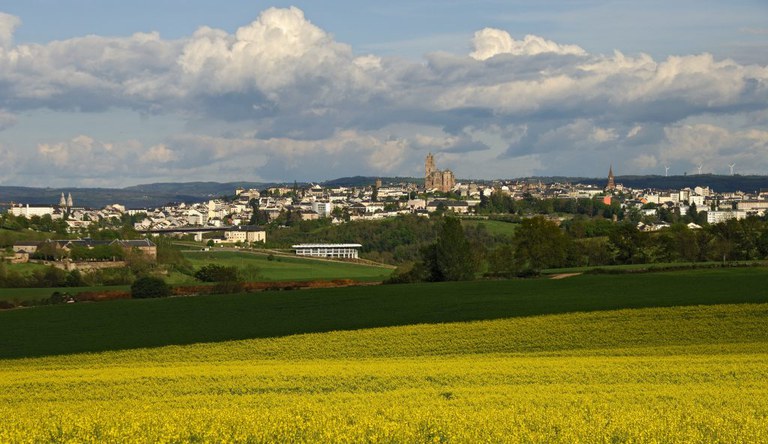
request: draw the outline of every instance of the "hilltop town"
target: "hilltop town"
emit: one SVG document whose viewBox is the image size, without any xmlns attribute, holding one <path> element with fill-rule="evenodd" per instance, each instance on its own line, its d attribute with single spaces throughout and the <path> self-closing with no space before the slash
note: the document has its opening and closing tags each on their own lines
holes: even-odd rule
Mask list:
<svg viewBox="0 0 768 444">
<path fill-rule="evenodd" d="M 425 159 L 424 184 L 402 182 L 384 184 L 379 180 L 367 186 L 351 187 L 340 186 L 324 187 L 318 184 L 270 187 L 261 190 L 239 188 L 232 191 L 232 195 L 195 203 L 180 202 L 156 208 L 127 208 L 117 202 L 96 210 L 75 205 L 72 194 L 62 194 L 58 205 L 13 204 L 7 213 L 28 218 L 46 216 L 64 223 L 68 233 L 84 232 L 94 223 L 132 217 L 134 230 L 145 233 L 169 233 L 177 229 L 201 227 L 245 227 L 270 223 L 287 224 L 297 221 L 328 219 L 334 224 L 360 220 L 378 220 L 404 214 L 415 214 L 426 217 L 437 212 L 468 216 L 492 213 L 487 204 L 494 196 L 507 198 L 514 201 L 559 199 L 564 200 L 587 199 L 618 207 L 627 219 L 631 216 L 641 230 L 657 230 L 670 225 L 670 215 L 687 215 L 693 210 L 701 214 L 696 221 L 714 224 L 730 219 L 743 219 L 750 215 L 764 215 L 768 207 L 768 190 L 719 192 L 704 185 L 679 189 L 630 188 L 616 182 L 611 165 L 604 187 L 579 183 L 557 182 L 543 183 L 539 180 L 456 181 L 453 171 L 437 169 L 434 157 L 431 153 Z M 231 234 L 233 240 L 239 235 Z"/>
</svg>

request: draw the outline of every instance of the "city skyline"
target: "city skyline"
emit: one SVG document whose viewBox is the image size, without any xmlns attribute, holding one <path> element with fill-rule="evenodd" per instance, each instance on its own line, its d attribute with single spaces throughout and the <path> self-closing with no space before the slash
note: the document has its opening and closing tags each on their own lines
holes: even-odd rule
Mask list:
<svg viewBox="0 0 768 444">
<path fill-rule="evenodd" d="M 348 176 L 423 176 L 423 158 L 430 152 L 458 177 L 482 179 L 534 176 L 604 177 L 610 163 L 616 173 L 655 174 L 768 174 L 768 5 L 754 0 L 726 6 L 714 1 L 649 2 L 555 1 L 543 6 L 534 2 L 461 1 L 408 3 L 336 2 L 332 6 L 306 2 L 231 2 L 224 8 L 199 1 L 166 1 L 111 4 L 82 0 L 40 2 L 0 3 L 0 185 L 119 187 L 149 182 L 230 181 L 319 181 Z"/>
</svg>

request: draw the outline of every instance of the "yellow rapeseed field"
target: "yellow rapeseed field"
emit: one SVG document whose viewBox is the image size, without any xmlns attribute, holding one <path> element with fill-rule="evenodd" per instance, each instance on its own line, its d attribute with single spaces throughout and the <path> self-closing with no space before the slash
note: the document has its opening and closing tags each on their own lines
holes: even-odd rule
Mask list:
<svg viewBox="0 0 768 444">
<path fill-rule="evenodd" d="M 768 303 L 701 307 L 664 308 L 557 315 L 464 323 L 397 327 L 79 355 L 0 361 L 0 443 L 81 442 L 107 443 L 266 442 L 534 442 L 563 443 L 682 442 L 768 443 Z"/>
</svg>

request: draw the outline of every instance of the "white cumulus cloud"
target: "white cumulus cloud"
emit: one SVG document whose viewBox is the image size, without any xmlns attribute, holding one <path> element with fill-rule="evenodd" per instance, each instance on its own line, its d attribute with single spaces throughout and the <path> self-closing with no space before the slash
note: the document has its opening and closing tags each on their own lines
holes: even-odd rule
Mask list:
<svg viewBox="0 0 768 444">
<path fill-rule="evenodd" d="M 0 48 L 7 48 L 13 43 L 13 36 L 16 28 L 21 24 L 21 20 L 17 17 L 13 15 L 2 12 L 0 12 Z"/>
<path fill-rule="evenodd" d="M 763 129 L 768 122 L 768 66 L 742 64 L 708 54 L 680 55 L 657 60 L 646 54 L 590 54 L 581 47 L 531 35 L 515 40 L 508 31 L 486 27 L 473 35 L 471 55 L 434 52 L 417 61 L 357 52 L 309 20 L 299 8 L 270 8 L 234 31 L 204 27 L 179 39 L 165 39 L 154 31 L 121 37 L 86 36 L 41 44 L 15 44 L 12 37 L 20 19 L 0 13 L 0 121 L 5 151 L 29 160 L 29 165 L 52 166 L 75 177 L 86 177 L 91 164 L 108 176 L 172 177 L 191 174 L 217 180 L 223 172 L 287 180 L 310 177 L 320 164 L 328 176 L 368 173 L 419 174 L 424 153 L 430 149 L 456 161 L 457 175 L 481 177 L 489 171 L 479 165 L 494 163 L 494 171 L 517 171 L 511 167 L 525 159 L 527 172 L 540 166 L 561 174 L 596 167 L 602 172 L 609 154 L 641 168 L 653 168 L 656 162 L 723 162 L 727 157 L 768 168 L 760 157 Z M 147 119 L 174 119 L 187 127 L 187 133 L 170 132 L 140 143 L 115 137 L 74 137 L 89 128 L 53 137 L 43 133 L 29 147 L 7 142 L 5 135 L 22 131 L 26 120 L 45 113 L 109 113 L 114 110 L 135 110 Z"/>
<path fill-rule="evenodd" d="M 586 53 L 582 48 L 576 45 L 562 45 L 535 35 L 526 35 L 523 40 L 516 40 L 507 32 L 503 30 L 492 28 L 485 28 L 475 33 L 472 42 L 475 50 L 469 55 L 478 60 L 486 60 L 500 54 L 523 55 L 527 56 L 548 53 L 564 55 L 585 55 Z"/>
</svg>

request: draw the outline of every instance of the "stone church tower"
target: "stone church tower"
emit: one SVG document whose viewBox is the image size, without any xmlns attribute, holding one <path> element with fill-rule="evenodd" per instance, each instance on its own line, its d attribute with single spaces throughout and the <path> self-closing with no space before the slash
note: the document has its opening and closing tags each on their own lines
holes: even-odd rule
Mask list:
<svg viewBox="0 0 768 444">
<path fill-rule="evenodd" d="M 455 178 L 451 170 L 438 170 L 435 164 L 434 157 L 430 152 L 425 159 L 425 190 L 434 189 L 441 192 L 450 192 L 455 185 Z"/>
</svg>

